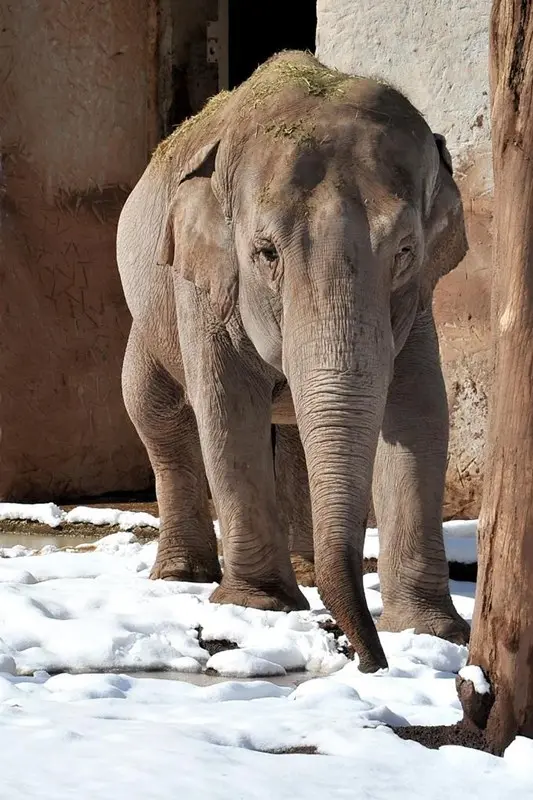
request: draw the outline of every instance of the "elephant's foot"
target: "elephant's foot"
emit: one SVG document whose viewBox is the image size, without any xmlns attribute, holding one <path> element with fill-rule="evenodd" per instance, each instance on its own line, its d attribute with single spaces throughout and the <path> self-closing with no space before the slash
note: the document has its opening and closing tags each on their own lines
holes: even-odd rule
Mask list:
<svg viewBox="0 0 533 800">
<path fill-rule="evenodd" d="M 194 559 L 185 557 L 167 557 L 158 555 L 150 573 L 150 579 L 155 580 L 159 579 L 171 581 L 179 581 L 197 583 L 207 583 L 220 582 L 221 578 L 221 570 L 218 558 L 209 558 L 204 560 Z"/>
<path fill-rule="evenodd" d="M 414 602 L 409 604 L 399 605 L 386 605 L 383 613 L 379 619 L 376 626 L 379 631 L 399 632 L 408 629 L 414 629 L 417 634 L 430 634 L 457 644 L 464 645 L 468 643 L 470 635 L 470 628 L 468 624 L 457 612 L 450 601 L 443 601 L 432 605 L 427 605 Z"/>
<path fill-rule="evenodd" d="M 296 579 L 297 583 L 301 586 L 312 587 L 316 586 L 316 581 L 314 561 L 311 560 L 297 553 L 291 553 L 291 561 Z"/>
<path fill-rule="evenodd" d="M 287 612 L 295 610 L 309 610 L 309 604 L 307 600 L 297 587 L 285 588 L 281 585 L 277 586 L 269 586 L 268 589 L 256 587 L 242 583 L 225 584 L 223 580 L 221 585 L 217 587 L 210 597 L 210 603 L 233 604 L 263 610 L 269 610 Z"/>
</svg>

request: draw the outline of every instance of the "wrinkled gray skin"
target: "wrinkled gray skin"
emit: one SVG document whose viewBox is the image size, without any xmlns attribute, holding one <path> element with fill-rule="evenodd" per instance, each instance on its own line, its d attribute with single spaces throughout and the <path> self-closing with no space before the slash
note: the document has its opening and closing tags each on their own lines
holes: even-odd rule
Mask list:
<svg viewBox="0 0 533 800">
<path fill-rule="evenodd" d="M 452 607 L 440 525 L 448 435 L 447 407 L 431 305 L 432 290 L 439 277 L 455 267 L 467 251 L 461 203 L 442 136 L 435 138 L 420 115 L 401 94 L 383 84 L 330 72 L 305 53 L 284 53 L 274 58 L 237 91 L 222 98 L 160 148 L 124 206 L 118 229 L 118 263 L 133 323 L 124 363 L 123 388 L 127 409 L 148 452 L 155 474 L 162 526 L 153 578 L 198 581 L 220 581 L 216 543 L 208 507 L 206 474 L 224 535 L 224 575 L 211 600 L 280 611 L 308 607 L 293 575 L 288 544 L 289 529 L 294 551 L 314 566 L 321 596 L 358 653 L 362 670 L 373 671 L 387 664 L 362 588 L 362 553 L 375 456 L 374 499 L 381 536 L 380 574 L 384 605 L 381 627 L 390 630 L 412 627 L 462 642 L 469 629 Z M 271 441 L 271 421 L 280 424 L 276 453 L 279 499 L 277 503 Z"/>
</svg>

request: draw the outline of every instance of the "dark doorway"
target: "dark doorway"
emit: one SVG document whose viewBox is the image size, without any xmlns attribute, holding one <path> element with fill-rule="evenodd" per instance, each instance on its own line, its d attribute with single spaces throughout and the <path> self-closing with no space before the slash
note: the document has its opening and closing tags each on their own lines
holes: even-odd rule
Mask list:
<svg viewBox="0 0 533 800">
<path fill-rule="evenodd" d="M 229 84 L 230 89 L 247 79 L 257 66 L 279 51 L 285 49 L 315 50 L 316 16 L 316 0 L 268 0 L 264 3 L 248 0 L 229 0 L 228 38 Z"/>
</svg>

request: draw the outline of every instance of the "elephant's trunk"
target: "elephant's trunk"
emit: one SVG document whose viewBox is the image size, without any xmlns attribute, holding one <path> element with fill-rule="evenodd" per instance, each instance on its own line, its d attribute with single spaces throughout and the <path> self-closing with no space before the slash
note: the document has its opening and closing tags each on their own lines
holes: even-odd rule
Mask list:
<svg viewBox="0 0 533 800">
<path fill-rule="evenodd" d="M 355 331 L 347 321 L 354 311 L 346 308 L 339 326 L 338 310 L 328 325 L 324 318 L 316 320 L 304 347 L 286 351 L 286 367 L 308 468 L 313 520 L 316 579 L 323 601 L 347 636 L 359 657 L 361 671 L 372 672 L 388 665 L 364 595 L 362 574 L 365 527 L 369 508 L 373 466 L 389 381 L 392 352 L 392 337 L 389 323 L 360 324 Z"/>
</svg>

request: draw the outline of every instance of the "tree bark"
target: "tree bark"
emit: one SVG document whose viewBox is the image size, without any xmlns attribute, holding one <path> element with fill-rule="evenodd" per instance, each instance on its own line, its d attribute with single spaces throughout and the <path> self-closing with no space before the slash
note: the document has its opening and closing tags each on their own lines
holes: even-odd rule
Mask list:
<svg viewBox="0 0 533 800">
<path fill-rule="evenodd" d="M 493 290 L 494 387 L 489 420 L 485 482 L 479 532 L 479 570 L 469 661 L 483 669 L 491 685 L 491 695 L 482 704 L 469 681 L 457 682 L 466 722 L 485 729 L 487 744 L 493 752 L 501 753 L 517 734 L 533 737 L 533 51 L 533 0 L 493 0 L 490 36 L 490 67 L 494 179 L 495 183 Z"/>
</svg>

